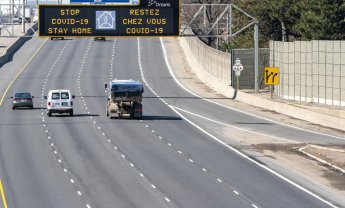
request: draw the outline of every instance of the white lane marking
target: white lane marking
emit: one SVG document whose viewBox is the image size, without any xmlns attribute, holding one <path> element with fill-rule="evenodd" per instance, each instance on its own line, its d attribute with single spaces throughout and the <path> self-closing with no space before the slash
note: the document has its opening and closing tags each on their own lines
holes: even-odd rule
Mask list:
<svg viewBox="0 0 345 208">
<path fill-rule="evenodd" d="M 67 169 L 63 169 L 64 172 L 67 173 Z"/>
<path fill-rule="evenodd" d="M 140 175 L 143 179 L 144 175 L 141 173 L 140 174 Z"/>
<path fill-rule="evenodd" d="M 162 36 L 160 39 L 163 52 L 165 61 L 169 71 L 175 82 L 183 89 L 187 92 L 201 99 L 206 101 L 217 105 L 222 107 L 236 111 L 247 115 L 255 117 L 261 119 L 271 122 L 281 125 L 289 127 L 303 131 L 320 135 L 325 136 L 326 136 L 342 140 L 345 140 L 345 138 L 340 137 L 323 133 L 318 132 L 310 130 L 308 130 L 295 126 L 283 123 L 276 121 L 263 117 L 253 114 L 247 112 L 228 106 L 222 104 L 203 97 L 189 90 L 181 84 L 179 80 L 176 77 L 170 65 L 170 62 L 169 62 L 166 50 L 163 40 Z"/>
<path fill-rule="evenodd" d="M 324 203 L 334 208 L 339 208 L 330 202 L 324 199 L 315 193 L 314 193 L 306 188 L 287 178 L 270 168 L 264 165 L 259 163 L 246 155 L 230 145 L 227 144 L 218 138 L 202 128 L 182 115 L 182 114 L 172 107 L 171 108 L 172 110 L 182 118 L 196 128 L 208 136 L 234 152 L 240 156 L 248 160 L 253 163 L 269 172 L 278 177 L 284 181 L 292 185 L 298 189 L 306 193 Z"/>
<path fill-rule="evenodd" d="M 307 189 L 287 178 L 270 168 L 252 159 L 235 148 L 227 144 L 218 138 L 202 128 L 193 122 L 188 119 L 175 109 L 172 106 L 168 105 L 173 111 L 186 121 L 196 128 L 208 136 L 234 152 L 240 156 L 244 158 L 262 168 L 283 180 L 284 181 L 294 186 L 300 190 L 303 191 L 318 200 L 334 208 L 339 208 L 330 202 L 324 199 L 311 191 Z M 179 84 L 178 85 L 184 89 L 189 92 L 187 89 L 183 87 L 181 83 L 177 80 L 171 69 L 170 65 L 167 58 L 167 54 L 163 43 L 163 39 L 161 37 L 160 39 L 163 50 L 165 61 L 171 74 L 175 80 L 175 82 Z M 144 82 L 146 83 L 146 81 L 143 72 L 141 63 L 140 48 L 140 40 L 141 39 L 137 38 L 138 48 L 138 59 L 139 67 L 141 71 L 141 76 Z M 218 105 L 222 105 L 215 102 L 208 100 L 197 95 L 191 92 L 190 93 L 193 95 L 200 98 L 214 103 Z M 223 106 L 230 109 L 233 109 L 229 107 L 227 106 Z M 251 115 L 258 118 L 260 118 L 259 117 L 255 115 Z M 250 115 L 249 113 L 243 112 L 244 113 L 248 115 Z M 275 123 L 279 123 L 280 122 L 271 121 Z M 238 111 L 236 108 L 232 110 Z M 264 119 L 269 121 L 269 119 L 261 118 Z M 298 129 L 304 130 L 300 128 L 299 128 L 295 128 Z M 159 96 L 156 97 L 159 98 Z M 290 125 L 285 125 L 288 126 Z"/>
<path fill-rule="evenodd" d="M 125 158 L 125 155 L 122 154 L 121 157 L 124 158 Z"/>
<path fill-rule="evenodd" d="M 154 189 L 156 189 L 156 186 L 152 184 L 151 187 Z"/>
<path fill-rule="evenodd" d="M 239 195 L 239 191 L 238 193 L 235 189 L 233 192 L 237 195 Z"/>
<path fill-rule="evenodd" d="M 193 163 L 195 162 L 191 159 L 188 160 L 192 163 Z"/>
<path fill-rule="evenodd" d="M 88 204 L 86 204 L 86 206 L 87 208 L 91 208 L 92 207 Z"/>
<path fill-rule="evenodd" d="M 254 204 L 252 204 L 252 207 L 255 208 L 259 208 Z"/>
<path fill-rule="evenodd" d="M 179 154 L 182 154 L 182 151 L 178 151 Z"/>
<path fill-rule="evenodd" d="M 54 154 L 57 154 L 57 151 L 54 151 Z"/>
<path fill-rule="evenodd" d="M 74 184 L 74 180 L 72 179 L 70 179 L 70 181 L 73 185 Z"/>
<path fill-rule="evenodd" d="M 305 146 L 298 149 L 299 151 L 300 152 L 306 155 L 323 164 L 325 164 L 335 169 L 338 169 L 336 170 L 343 172 L 341 173 L 345 173 L 345 169 L 338 167 L 338 166 L 328 162 L 327 161 L 320 158 L 309 153 L 304 151 L 304 149 L 305 149 L 310 146 L 308 145 Z"/>
<path fill-rule="evenodd" d="M 109 142 L 107 143 L 111 143 L 111 140 L 110 139 L 106 140 Z"/>
<path fill-rule="evenodd" d="M 134 167 L 134 164 L 132 163 L 129 164 L 131 165 L 129 166 Z"/>
<path fill-rule="evenodd" d="M 201 115 L 199 114 L 194 113 L 190 111 L 188 111 L 178 107 L 170 105 L 171 107 L 183 112 L 187 113 L 194 116 L 204 119 L 208 121 L 210 121 L 221 125 L 226 126 L 243 131 L 250 133 L 255 134 L 272 138 L 279 140 L 286 141 L 288 142 L 300 144 L 301 142 L 293 140 L 282 138 L 266 134 L 253 131 L 242 128 L 232 125 L 218 121 L 212 119 Z"/>
<path fill-rule="evenodd" d="M 80 197 L 82 194 L 78 189 L 77 193 Z"/>
<path fill-rule="evenodd" d="M 217 180 L 220 184 L 222 181 L 222 180 L 218 178 Z"/>
<path fill-rule="evenodd" d="M 115 145 L 114 148 L 116 151 L 118 149 Z"/>
<path fill-rule="evenodd" d="M 60 164 L 62 162 L 59 158 L 58 161 Z"/>
<path fill-rule="evenodd" d="M 167 143 L 167 145 L 171 147 L 172 145 L 173 144 Z"/>
<path fill-rule="evenodd" d="M 166 197 L 165 196 L 165 200 L 168 202 L 170 202 L 170 199 Z"/>
</svg>

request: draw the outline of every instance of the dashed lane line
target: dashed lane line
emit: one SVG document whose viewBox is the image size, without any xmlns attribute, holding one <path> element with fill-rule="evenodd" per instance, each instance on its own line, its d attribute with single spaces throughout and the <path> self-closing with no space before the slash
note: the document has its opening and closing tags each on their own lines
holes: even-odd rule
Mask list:
<svg viewBox="0 0 345 208">
<path fill-rule="evenodd" d="M 187 118 L 171 105 L 168 105 L 170 109 L 171 109 L 178 115 L 183 119 L 209 137 L 218 142 L 222 145 L 231 150 L 240 156 L 255 164 L 260 167 L 276 176 L 286 182 L 292 185 L 298 189 L 306 193 L 316 199 L 333 208 L 338 208 L 333 203 L 323 198 L 317 194 L 304 187 L 289 179 L 265 165 L 261 164 L 230 145 L 227 144 L 220 139 L 215 136 L 204 129 Z M 187 89 L 177 80 L 172 71 L 170 64 L 168 60 L 166 51 L 165 47 L 163 43 L 163 39 L 161 37 L 161 42 L 162 48 L 164 55 L 165 61 L 170 72 L 170 73 L 174 78 L 177 84 L 188 92 L 195 96 L 207 101 L 219 105 L 223 105 L 207 99 L 203 98 Z M 148 84 L 145 78 L 143 73 L 141 61 L 140 43 L 139 38 L 137 39 L 138 45 L 138 59 L 141 76 L 144 82 L 157 98 L 161 98 Z M 264 118 L 263 119 L 268 120 L 272 122 L 281 124 L 282 125 L 289 126 L 296 129 L 300 129 L 298 127 L 282 124 L 278 122 Z M 259 118 L 261 118 L 256 115 L 252 115 L 246 112 L 242 112 L 242 113 L 253 116 Z M 344 139 L 331 135 L 327 135 L 328 136 L 340 139 Z M 317 132 L 309 131 L 316 134 L 325 135 L 321 133 Z M 222 106 L 227 108 L 232 109 L 232 108 L 227 106 Z M 240 110 L 234 109 L 233 110 L 241 112 Z"/>
<path fill-rule="evenodd" d="M 138 174 L 148 185 L 151 184 L 150 186 L 162 195 L 165 195 L 165 193 L 158 187 L 154 185 L 153 184 L 149 179 L 144 177 L 144 176 L 136 167 L 132 161 L 128 159 L 124 153 L 116 146 L 113 146 L 114 150 L 118 152 L 122 158 L 123 160 L 127 161 L 131 168 L 133 168 Z M 98 123 L 92 118 L 94 117 L 90 117 L 90 126 L 92 123 L 99 132 L 106 140 L 108 143 L 113 145 L 113 143 L 110 137 L 106 136 L 109 135 L 111 134 L 106 134 L 102 129 L 101 131 L 101 126 L 95 125 Z M 111 61 L 110 74 L 112 74 L 113 58 Z M 169 203 L 171 201 L 168 197 L 164 196 L 165 201 Z M 116 41 L 115 39 L 113 46 L 113 56 L 115 53 L 115 45 Z M 80 96 L 81 94 L 80 81 L 79 83 L 78 81 L 79 91 Z M 81 71 L 78 76 L 79 79 L 83 70 L 81 68 Z M 83 99 L 84 106 L 87 106 L 86 102 Z M 181 207 L 179 206 L 176 204 L 177 207 Z"/>
<path fill-rule="evenodd" d="M 164 99 L 162 98 L 150 87 L 145 78 L 142 65 L 141 62 L 141 51 L 139 38 L 137 39 L 138 47 L 138 61 L 141 77 L 143 81 L 145 84 L 155 96 L 164 102 Z M 154 134 L 161 140 L 163 140 L 166 144 L 172 148 L 174 147 L 168 142 L 154 130 L 150 128 L 151 127 L 147 124 L 145 124 L 145 127 L 149 129 Z M 224 182 L 221 179 L 216 177 L 216 175 L 210 172 L 206 171 L 206 169 L 205 168 L 201 168 L 205 174 L 206 173 L 211 177 L 216 178 L 216 180 L 220 183 Z M 247 203 L 249 204 L 253 204 L 254 201 L 244 195 L 236 195 L 239 197 Z M 200 164 L 196 164 L 194 160 L 189 157 L 189 154 L 187 160 L 191 163 L 195 165 L 200 168 L 201 166 Z M 227 188 L 233 191 L 234 190 L 235 190 L 233 186 L 228 183 L 223 183 Z M 168 103 L 164 103 L 167 105 L 173 110 L 176 112 Z M 182 155 L 182 153 L 179 149 L 178 151 L 175 149 L 178 153 Z"/>
</svg>

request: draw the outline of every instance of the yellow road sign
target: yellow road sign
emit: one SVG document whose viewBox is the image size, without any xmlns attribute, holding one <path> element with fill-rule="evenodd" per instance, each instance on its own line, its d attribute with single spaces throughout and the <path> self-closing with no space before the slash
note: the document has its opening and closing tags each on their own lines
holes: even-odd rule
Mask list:
<svg viewBox="0 0 345 208">
<path fill-rule="evenodd" d="M 279 71 L 278 67 L 266 67 L 264 70 L 264 74 L 265 84 L 268 85 L 278 85 L 279 83 Z"/>
</svg>

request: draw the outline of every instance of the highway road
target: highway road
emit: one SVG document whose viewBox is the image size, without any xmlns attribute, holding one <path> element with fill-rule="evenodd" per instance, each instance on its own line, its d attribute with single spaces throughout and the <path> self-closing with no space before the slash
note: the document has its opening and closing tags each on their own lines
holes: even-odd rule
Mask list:
<svg viewBox="0 0 345 208">
<path fill-rule="evenodd" d="M 0 72 L 4 77 L 16 74 L 9 68 L 14 68 L 19 71 L 33 53 L 34 48 L 38 50 L 37 54 L 30 60 L 10 87 L 0 109 L 0 177 L 3 183 L 8 207 L 22 208 L 59 208 L 64 207 L 121 208 L 143 207 L 152 208 L 172 207 L 189 208 L 223 208 L 227 207 L 240 208 L 342 207 L 344 206 L 322 195 L 322 191 L 310 190 L 302 184 L 297 184 L 273 170 L 220 141 L 222 135 L 207 128 L 205 119 L 192 115 L 192 113 L 251 130 L 291 139 L 304 141 L 313 140 L 324 144 L 331 139 L 336 143 L 344 143 L 343 139 L 295 129 L 211 103 L 188 92 L 175 82 L 166 63 L 160 39 L 148 38 L 126 38 L 95 42 L 91 39 L 70 39 L 62 41 L 35 39 L 28 41 L 9 64 L 4 65 Z M 114 78 L 138 80 L 145 83 L 144 105 L 144 116 L 142 120 L 111 120 L 105 116 L 105 101 L 104 84 Z M 71 89 L 76 98 L 74 102 L 74 117 L 63 116 L 47 117 L 44 97 L 49 89 L 64 88 Z M 10 95 L 19 90 L 30 90 L 35 97 L 35 110 L 11 110 Z M 9 83 L 3 82 L 0 86 L 2 90 L 6 89 Z"/>
</svg>

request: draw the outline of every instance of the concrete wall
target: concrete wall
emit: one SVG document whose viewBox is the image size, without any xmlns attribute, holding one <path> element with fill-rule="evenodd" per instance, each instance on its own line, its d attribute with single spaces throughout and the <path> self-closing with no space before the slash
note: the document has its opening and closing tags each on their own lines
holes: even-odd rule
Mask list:
<svg viewBox="0 0 345 208">
<path fill-rule="evenodd" d="M 231 59 L 230 54 L 219 51 L 208 46 L 197 38 L 191 37 L 189 38 L 179 38 L 179 41 L 182 48 L 189 63 L 192 67 L 191 68 L 198 78 L 208 86 L 214 90 L 229 97 L 234 97 L 234 90 L 231 86 Z"/>
<path fill-rule="evenodd" d="M 279 67 L 280 73 L 280 84 L 276 89 L 276 93 L 283 98 L 295 100 L 319 103 L 338 106 L 345 106 L 345 41 L 302 41 L 288 42 L 270 41 L 270 65 Z"/>
<path fill-rule="evenodd" d="M 201 41 L 197 38 L 192 37 L 190 38 L 180 38 L 180 42 L 182 40 L 184 47 L 185 45 L 193 56 L 196 62 L 210 75 L 218 78 L 225 83 L 231 84 L 231 59 L 230 54 L 220 51 L 208 46 Z"/>
<path fill-rule="evenodd" d="M 318 110 L 322 110 L 324 109 L 311 110 L 307 105 L 300 107 L 268 99 L 248 93 L 238 91 L 237 93 L 236 100 L 247 103 L 251 105 L 270 110 L 303 120 L 324 126 L 345 131 L 345 119 L 341 111 L 333 112 L 331 114 L 329 109 L 323 110 L 328 112 L 318 112 Z M 207 50 L 214 50 L 210 48 L 208 49 L 198 45 L 204 43 L 197 42 L 196 38 L 179 38 L 179 41 L 190 67 L 199 79 L 206 85 L 214 90 L 218 93 L 230 98 L 234 98 L 235 90 L 226 82 L 216 77 L 214 73 L 206 71 L 206 66 L 202 65 L 203 61 L 202 54 L 206 60 L 213 56 L 206 53 Z M 312 67 L 306 64 L 302 65 L 306 69 L 311 69 Z M 201 47 L 204 53 L 200 53 Z M 215 66 L 213 70 L 217 69 Z M 222 55 L 221 51 L 219 55 Z M 216 53 L 212 55 L 218 54 Z M 304 57 L 308 60 L 308 58 Z"/>
</svg>

